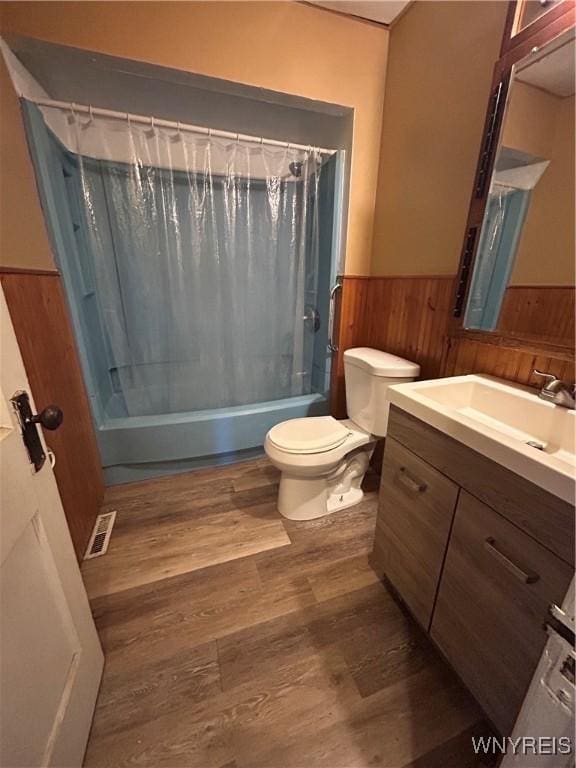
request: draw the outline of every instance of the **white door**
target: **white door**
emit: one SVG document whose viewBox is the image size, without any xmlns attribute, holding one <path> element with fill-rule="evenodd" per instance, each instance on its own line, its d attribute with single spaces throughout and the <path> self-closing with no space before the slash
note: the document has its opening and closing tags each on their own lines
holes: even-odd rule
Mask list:
<svg viewBox="0 0 576 768">
<path fill-rule="evenodd" d="M 103 655 L 90 610 L 51 466 L 48 460 L 36 474 L 28 458 L 17 419 L 10 402 L 11 395 L 20 390 L 30 390 L 4 297 L 0 289 L 0 502 L 0 767 L 5 768 L 52 766 L 79 768 L 82 762 L 103 667 Z"/>
</svg>

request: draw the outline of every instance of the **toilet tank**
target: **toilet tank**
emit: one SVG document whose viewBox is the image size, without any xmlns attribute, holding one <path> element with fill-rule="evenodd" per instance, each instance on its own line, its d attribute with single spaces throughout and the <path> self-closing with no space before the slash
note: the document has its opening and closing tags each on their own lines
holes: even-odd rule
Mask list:
<svg viewBox="0 0 576 768">
<path fill-rule="evenodd" d="M 387 432 L 389 405 L 387 397 L 387 390 L 390 385 L 413 381 L 420 373 L 419 365 L 389 353 L 369 348 L 354 348 L 344 352 L 344 364 L 347 410 L 349 418 L 362 429 L 378 437 L 384 437 Z"/>
</svg>

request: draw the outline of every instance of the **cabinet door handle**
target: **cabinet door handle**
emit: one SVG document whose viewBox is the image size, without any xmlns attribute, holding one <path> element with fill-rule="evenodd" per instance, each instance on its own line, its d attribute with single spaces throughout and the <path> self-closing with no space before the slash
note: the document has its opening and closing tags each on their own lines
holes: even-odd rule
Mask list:
<svg viewBox="0 0 576 768">
<path fill-rule="evenodd" d="M 412 492 L 421 493 L 427 489 L 427 484 L 410 475 L 406 467 L 402 466 L 399 471 L 398 478 L 399 482 Z"/>
<path fill-rule="evenodd" d="M 515 563 L 497 548 L 495 539 L 489 536 L 485 541 L 484 545 L 487 551 L 496 559 L 512 574 L 522 582 L 526 584 L 531 584 L 539 581 L 539 575 L 532 571 L 523 569 Z"/>
</svg>

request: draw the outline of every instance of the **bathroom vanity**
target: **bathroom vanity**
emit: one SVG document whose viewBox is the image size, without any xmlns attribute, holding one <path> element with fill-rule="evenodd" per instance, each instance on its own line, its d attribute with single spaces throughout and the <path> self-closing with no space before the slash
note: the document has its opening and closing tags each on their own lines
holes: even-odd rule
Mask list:
<svg viewBox="0 0 576 768">
<path fill-rule="evenodd" d="M 384 458 L 372 564 L 381 576 L 385 577 L 476 698 L 497 728 L 509 735 L 547 639 L 544 625 L 550 604 L 561 604 L 574 572 L 574 434 L 575 412 L 540 401 L 533 391 L 483 376 L 466 376 L 391 387 L 391 406 Z"/>
</svg>

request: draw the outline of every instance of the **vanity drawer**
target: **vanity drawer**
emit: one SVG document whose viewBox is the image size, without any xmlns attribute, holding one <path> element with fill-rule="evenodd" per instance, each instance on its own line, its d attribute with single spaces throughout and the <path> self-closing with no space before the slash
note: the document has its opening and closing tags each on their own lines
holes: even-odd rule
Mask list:
<svg viewBox="0 0 576 768">
<path fill-rule="evenodd" d="M 497 727 L 505 735 L 510 733 L 546 640 L 544 624 L 550 602 L 561 603 L 572 576 L 572 568 L 507 520 L 477 499 L 462 491 L 459 499 L 432 623 L 431 635 Z"/>
<path fill-rule="evenodd" d="M 458 492 L 458 488 L 454 483 L 393 439 L 387 439 L 384 457 L 373 555 L 372 561 L 378 571 L 384 574 L 422 625 L 428 629 Z"/>
</svg>

